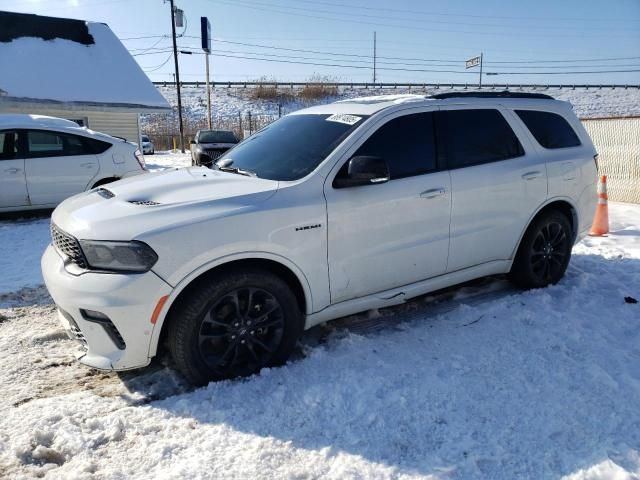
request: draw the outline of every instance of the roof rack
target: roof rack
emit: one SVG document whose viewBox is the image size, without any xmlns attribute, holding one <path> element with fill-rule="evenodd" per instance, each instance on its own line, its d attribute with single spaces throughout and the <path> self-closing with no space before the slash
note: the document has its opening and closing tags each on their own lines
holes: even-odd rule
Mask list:
<svg viewBox="0 0 640 480">
<path fill-rule="evenodd" d="M 431 95 L 430 98 L 437 99 L 443 99 L 463 97 L 490 98 L 519 98 L 542 99 L 549 99 L 553 100 L 554 98 L 548 95 L 539 93 L 513 92 L 509 91 L 489 92 L 472 92 L 450 92 Z"/>
</svg>

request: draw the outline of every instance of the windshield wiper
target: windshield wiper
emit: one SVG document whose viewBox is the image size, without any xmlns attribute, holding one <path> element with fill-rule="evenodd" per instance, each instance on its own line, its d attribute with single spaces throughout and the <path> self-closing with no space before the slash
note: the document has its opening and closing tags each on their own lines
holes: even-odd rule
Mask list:
<svg viewBox="0 0 640 480">
<path fill-rule="evenodd" d="M 223 167 L 218 167 L 218 171 L 219 170 L 226 172 L 234 173 L 247 176 L 253 177 L 257 177 L 257 174 L 255 172 L 238 168 L 239 167 L 221 166 Z"/>
<path fill-rule="evenodd" d="M 233 167 L 229 166 L 233 163 L 233 159 L 225 159 L 214 163 L 215 167 L 219 170 L 232 173 L 253 177 L 257 177 L 256 173 L 252 171 L 242 169 L 238 167 Z"/>
</svg>

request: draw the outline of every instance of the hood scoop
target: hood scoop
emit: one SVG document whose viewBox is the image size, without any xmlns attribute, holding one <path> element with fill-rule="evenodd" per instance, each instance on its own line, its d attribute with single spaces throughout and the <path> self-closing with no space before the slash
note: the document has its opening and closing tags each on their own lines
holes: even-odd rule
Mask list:
<svg viewBox="0 0 640 480">
<path fill-rule="evenodd" d="M 109 199 L 114 197 L 115 195 L 112 191 L 102 187 L 101 187 L 97 189 L 96 192 L 97 193 L 104 198 Z"/>
<path fill-rule="evenodd" d="M 135 205 L 148 206 L 154 206 L 161 205 L 161 203 L 150 200 L 132 200 L 128 202 Z"/>
</svg>

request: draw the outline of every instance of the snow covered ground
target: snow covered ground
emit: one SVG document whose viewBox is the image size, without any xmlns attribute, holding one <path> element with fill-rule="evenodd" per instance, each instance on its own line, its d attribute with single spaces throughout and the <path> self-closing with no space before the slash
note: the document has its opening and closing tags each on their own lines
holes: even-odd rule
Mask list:
<svg viewBox="0 0 640 480">
<path fill-rule="evenodd" d="M 4 293 L 0 298 L 0 478 L 242 478 L 399 478 L 507 478 L 636 479 L 640 474 L 640 306 L 625 302 L 624 297 L 640 298 L 640 205 L 610 204 L 611 234 L 603 238 L 587 238 L 577 246 L 566 277 L 556 286 L 526 293 L 514 290 L 502 277 L 485 279 L 373 313 L 344 318 L 306 332 L 295 358 L 287 365 L 244 380 L 220 382 L 193 391 L 181 382 L 163 357 L 144 370 L 119 374 L 94 372 L 74 360 L 75 344 L 66 338 L 55 317 L 55 309 L 41 283 L 35 267 L 48 237 L 47 219 L 0 222 L 0 260 Z M 189 158 L 167 154 L 146 158 L 156 166 L 187 164 Z"/>
</svg>

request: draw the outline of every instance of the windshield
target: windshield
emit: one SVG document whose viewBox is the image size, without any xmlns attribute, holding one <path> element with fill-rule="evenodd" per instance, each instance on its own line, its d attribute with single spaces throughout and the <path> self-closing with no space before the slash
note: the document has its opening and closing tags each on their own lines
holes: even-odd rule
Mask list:
<svg viewBox="0 0 640 480">
<path fill-rule="evenodd" d="M 145 135 L 142 135 L 141 138 L 142 142 L 149 142 L 149 137 Z"/>
<path fill-rule="evenodd" d="M 226 153 L 217 163 L 252 172 L 261 178 L 288 181 L 300 179 L 312 171 L 356 128 L 364 122 L 365 116 L 316 114 L 297 114 L 283 117 L 259 131 Z"/>
<path fill-rule="evenodd" d="M 238 141 L 233 132 L 229 131 L 200 131 L 198 138 L 199 143 L 237 143 Z"/>
</svg>

